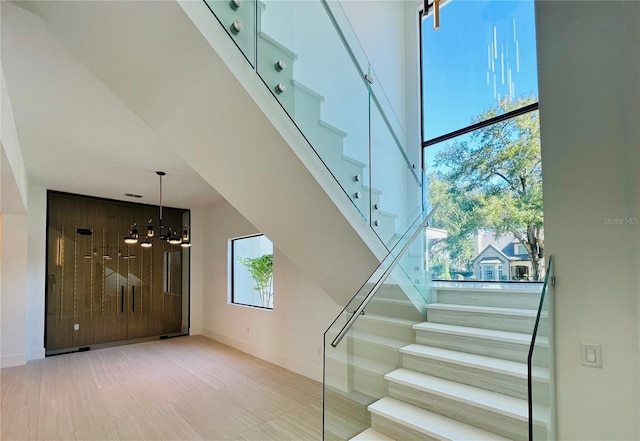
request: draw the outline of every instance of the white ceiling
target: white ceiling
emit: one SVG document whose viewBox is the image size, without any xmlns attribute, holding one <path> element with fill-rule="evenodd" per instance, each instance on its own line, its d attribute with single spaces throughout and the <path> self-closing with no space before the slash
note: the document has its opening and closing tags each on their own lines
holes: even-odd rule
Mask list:
<svg viewBox="0 0 640 441">
<path fill-rule="evenodd" d="M 29 2 L 13 2 L 26 8 L 20 8 L 11 3 L 1 2 L 1 60 L 22 151 L 30 181 L 49 189 L 115 199 L 154 204 L 159 203 L 159 189 L 156 169 L 167 173 L 163 181 L 163 201 L 165 205 L 184 208 L 203 207 L 217 202 L 222 197 L 192 169 L 139 118 L 62 45 L 47 31 L 40 18 L 26 10 L 37 11 L 37 4 Z M 127 198 L 124 193 L 143 194 L 143 199 Z"/>
</svg>

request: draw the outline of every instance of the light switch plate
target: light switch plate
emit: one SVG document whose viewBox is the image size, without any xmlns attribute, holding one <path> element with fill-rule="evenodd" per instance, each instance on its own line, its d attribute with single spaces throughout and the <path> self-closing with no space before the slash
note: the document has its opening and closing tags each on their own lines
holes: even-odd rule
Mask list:
<svg viewBox="0 0 640 441">
<path fill-rule="evenodd" d="M 581 365 L 589 367 L 602 368 L 602 361 L 601 344 L 594 344 L 580 343 L 580 351 Z"/>
</svg>

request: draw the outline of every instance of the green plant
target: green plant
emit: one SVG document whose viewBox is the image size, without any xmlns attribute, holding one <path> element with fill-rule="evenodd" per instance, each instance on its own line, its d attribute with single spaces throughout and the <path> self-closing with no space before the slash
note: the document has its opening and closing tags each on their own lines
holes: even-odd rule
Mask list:
<svg viewBox="0 0 640 441">
<path fill-rule="evenodd" d="M 270 306 L 273 294 L 273 254 L 266 254 L 256 258 L 253 258 L 238 256 L 238 259 L 249 272 L 255 283 L 254 291 L 255 290 L 259 292 L 261 301 L 261 306 L 266 308 Z"/>
</svg>

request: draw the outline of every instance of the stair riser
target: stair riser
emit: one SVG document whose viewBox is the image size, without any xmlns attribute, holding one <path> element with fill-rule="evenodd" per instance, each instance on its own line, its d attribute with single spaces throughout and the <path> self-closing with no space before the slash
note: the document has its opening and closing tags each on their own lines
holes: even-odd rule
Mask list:
<svg viewBox="0 0 640 441">
<path fill-rule="evenodd" d="M 435 359 L 403 354 L 402 357 L 402 367 L 415 371 L 464 384 L 489 390 L 522 399 L 527 399 L 528 395 L 527 379 L 474 367 L 467 366 Z"/>
<path fill-rule="evenodd" d="M 427 309 L 427 321 L 433 323 L 437 323 L 488 329 L 530 334 L 532 332 L 535 321 L 534 317 L 525 317 L 514 315 L 499 314 L 480 312 L 474 312 L 450 310 L 432 309 Z"/>
<path fill-rule="evenodd" d="M 437 290 L 437 302 L 442 303 L 481 306 L 505 307 L 538 310 L 540 298 L 540 293 L 496 292 L 476 292 L 465 290 L 455 291 L 457 290 Z"/>
<path fill-rule="evenodd" d="M 408 344 L 412 342 L 414 334 L 412 326 L 410 325 L 393 324 L 379 320 L 371 319 L 367 319 L 367 315 L 363 315 L 356 323 L 353 328 L 358 331 L 365 332 L 372 335 L 376 335 L 388 338 L 400 340 L 405 342 Z"/>
<path fill-rule="evenodd" d="M 377 344 L 361 340 L 355 339 L 350 347 L 350 351 L 355 355 L 379 361 L 396 367 L 400 365 L 399 347 L 396 348 Z"/>
<path fill-rule="evenodd" d="M 424 316 L 416 309 L 414 305 L 410 303 L 402 304 L 392 304 L 379 302 L 374 298 L 367 306 L 365 311 L 370 313 L 384 315 L 391 317 L 421 321 L 425 320 Z"/>
<path fill-rule="evenodd" d="M 375 430 L 388 436 L 396 440 L 409 441 L 443 441 L 439 438 L 431 437 L 380 415 L 375 414 L 371 414 L 371 427 Z"/>
<path fill-rule="evenodd" d="M 387 394 L 387 386 L 383 375 L 376 374 L 371 372 L 361 370 L 356 368 L 357 369 L 353 369 L 353 382 L 354 390 L 370 396 L 377 399 L 381 398 Z"/>
<path fill-rule="evenodd" d="M 325 377 L 326 384 L 334 389 L 345 392 L 356 391 L 367 395 L 373 398 L 378 399 L 386 395 L 386 383 L 384 379 L 384 375 L 353 367 L 345 367 L 342 373 L 327 373 Z"/>
<path fill-rule="evenodd" d="M 344 375 L 340 373 L 326 372 L 324 375 L 324 384 L 326 387 L 330 387 L 336 390 L 344 392 L 348 392 L 351 388 L 349 385 L 349 382 L 345 371 Z"/>
<path fill-rule="evenodd" d="M 407 295 L 399 285 L 387 285 L 385 284 L 379 288 L 375 296 L 375 299 L 389 299 L 407 301 Z M 408 274 L 411 270 L 415 270 L 416 263 L 410 260 L 403 260 L 401 263 L 404 269 Z M 364 292 L 368 293 L 373 288 L 373 284 L 367 284 Z M 359 295 L 355 299 L 363 300 L 366 295 Z M 390 282 L 395 283 L 394 279 Z M 389 278 L 393 279 L 393 277 Z"/>
<path fill-rule="evenodd" d="M 528 382 L 525 378 L 476 367 L 465 366 L 452 362 L 407 354 L 402 354 L 402 367 L 429 375 L 496 392 L 522 399 L 528 400 Z M 549 382 L 540 378 L 534 378 L 533 385 L 534 398 L 535 402 L 544 405 L 549 405 Z"/>
<path fill-rule="evenodd" d="M 403 290 L 398 286 L 391 286 L 383 285 L 379 290 L 377 296 L 383 298 L 402 300 L 406 300 L 407 297 Z"/>
<path fill-rule="evenodd" d="M 356 365 L 348 365 L 338 360 L 334 360 L 330 363 L 326 363 L 325 368 L 325 381 L 327 385 L 337 390 L 347 392 L 353 390 L 369 395 L 370 397 L 378 399 L 386 395 L 386 384 L 383 374 L 379 374 L 362 368 Z"/>
<path fill-rule="evenodd" d="M 325 357 L 324 369 L 325 373 L 329 374 L 334 374 L 340 376 L 346 377 L 347 367 L 349 365 L 342 360 L 334 358 L 329 357 Z"/>
<path fill-rule="evenodd" d="M 371 220 L 379 222 L 377 226 L 374 224 L 373 228 L 378 236 L 385 244 L 389 244 L 392 240 L 396 232 L 395 229 L 395 220 L 382 215 L 379 213 L 374 213 Z"/>
<path fill-rule="evenodd" d="M 388 396 L 405 402 L 473 426 L 489 431 L 516 441 L 526 441 L 528 437 L 528 424 L 526 420 L 520 420 L 485 409 L 479 408 L 472 405 L 427 391 L 415 389 L 410 387 L 392 382 L 388 382 Z"/>
<path fill-rule="evenodd" d="M 370 417 L 367 409 L 367 405 L 357 402 L 330 390 L 325 390 L 325 407 L 327 414 L 325 419 L 324 432 L 324 437 L 325 441 L 334 440 L 342 440 L 349 439 L 369 427 L 370 427 Z"/>
<path fill-rule="evenodd" d="M 470 336 L 463 336 L 431 331 L 433 330 L 416 330 L 416 343 L 431 346 L 452 350 L 497 358 L 525 363 L 528 355 L 529 348 L 528 344 L 513 343 Z M 548 352 L 547 348 L 539 348 L 540 352 L 540 357 L 548 357 Z"/>
</svg>

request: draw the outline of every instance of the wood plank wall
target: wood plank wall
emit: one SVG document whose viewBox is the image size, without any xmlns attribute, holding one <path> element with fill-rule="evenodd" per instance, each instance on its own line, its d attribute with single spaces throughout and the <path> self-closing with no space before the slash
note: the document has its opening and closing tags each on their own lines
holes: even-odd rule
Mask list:
<svg viewBox="0 0 640 441">
<path fill-rule="evenodd" d="M 146 234 L 147 220 L 152 219 L 154 225 L 158 225 L 159 207 L 87 197 L 49 191 L 48 196 L 48 221 L 46 311 L 46 331 L 45 346 L 48 352 L 181 332 L 182 316 L 189 311 L 182 311 L 182 296 L 190 293 L 181 291 L 182 281 L 173 283 L 169 293 L 166 281 L 168 253 L 181 255 L 189 250 L 155 239 L 151 248 L 142 248 L 140 244 L 126 245 L 124 239 L 132 223 L 137 222 L 140 235 Z M 181 226 L 186 209 L 163 208 L 164 225 Z M 175 282 L 175 274 L 182 274 L 182 258 L 174 258 L 171 270 Z M 74 331 L 74 325 L 80 328 Z"/>
</svg>

